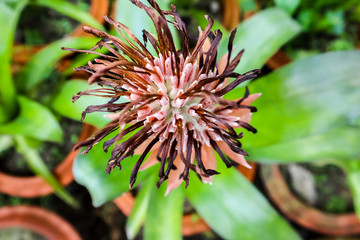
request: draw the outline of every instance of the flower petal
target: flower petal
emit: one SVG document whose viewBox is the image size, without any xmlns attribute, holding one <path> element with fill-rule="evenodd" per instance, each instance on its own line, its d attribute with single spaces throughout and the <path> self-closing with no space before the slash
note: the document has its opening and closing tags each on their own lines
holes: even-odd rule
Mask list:
<svg viewBox="0 0 360 240">
<path fill-rule="evenodd" d="M 236 153 L 232 151 L 228 145 L 223 141 L 216 142 L 220 148 L 230 159 L 243 166 L 250 169 L 253 168 L 248 164 L 243 155 L 239 154 Z"/>
<path fill-rule="evenodd" d="M 146 140 L 139 146 L 134 150 L 134 154 L 136 155 L 140 155 L 144 152 L 146 148 L 150 143 L 153 139 L 154 138 L 150 138 Z M 160 144 L 160 142 L 157 142 L 153 147 L 151 151 L 155 151 L 154 152 L 159 148 Z"/>
<path fill-rule="evenodd" d="M 241 118 L 240 120 L 248 123 L 250 122 L 252 113 L 251 113 L 249 109 L 236 109 L 230 114 L 233 116 L 239 117 Z M 261 96 L 261 93 L 257 93 L 255 94 L 250 94 L 248 98 L 244 99 L 241 105 L 249 105 L 259 97 Z"/>
<path fill-rule="evenodd" d="M 206 169 L 209 169 L 216 170 L 217 162 L 215 154 L 213 148 L 209 147 L 210 146 L 203 145 L 201 151 L 201 157 L 203 164 Z M 203 182 L 211 184 L 213 176 L 208 176 L 210 177 L 204 177 L 202 178 Z"/>
<path fill-rule="evenodd" d="M 147 159 L 141 166 L 139 170 L 141 171 L 146 169 L 154 165 L 159 162 L 156 157 L 158 152 L 156 148 L 155 152 L 154 150 Z"/>
<path fill-rule="evenodd" d="M 180 178 L 180 177 L 183 172 L 185 168 L 185 166 L 181 159 L 180 158 L 179 154 L 174 161 L 174 165 L 178 168 L 175 170 L 170 171 L 169 177 L 168 180 L 167 189 L 165 195 L 166 196 L 174 189 L 178 187 L 183 182 L 183 178 Z"/>
</svg>

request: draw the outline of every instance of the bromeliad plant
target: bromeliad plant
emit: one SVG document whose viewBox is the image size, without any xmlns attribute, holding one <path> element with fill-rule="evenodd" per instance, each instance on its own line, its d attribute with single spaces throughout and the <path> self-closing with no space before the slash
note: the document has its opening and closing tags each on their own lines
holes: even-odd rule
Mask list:
<svg viewBox="0 0 360 240">
<path fill-rule="evenodd" d="M 90 83 L 97 82 L 107 87 L 96 89 L 90 87 L 84 91 L 85 84 L 75 81 L 68 83 L 55 101 L 64 103 L 58 110 L 65 112 L 74 108 L 80 117 L 79 106 L 89 106 L 86 100 L 94 100 L 93 94 L 112 99 L 100 106 L 92 106 L 85 110 L 85 114 L 95 111 L 110 112 L 111 123 L 83 145 L 93 149 L 85 155 L 79 155 L 75 163 L 74 171 L 77 181 L 87 187 L 96 207 L 128 190 L 128 179 L 136 186 L 142 186 L 127 225 L 127 231 L 130 237 L 134 237 L 145 219 L 144 234 L 145 239 L 181 239 L 180 228 L 185 195 L 199 214 L 219 235 L 226 239 L 275 239 L 301 239 L 284 220 L 274 211 L 264 197 L 233 168 L 228 169 L 219 163 L 216 171 L 221 173 L 212 179 L 212 186 L 193 179 L 187 189 L 160 186 L 159 190 L 154 187 L 156 181 L 160 183 L 178 170 L 178 166 L 186 166 L 174 176 L 181 176 L 180 185 L 190 169 L 190 178 L 196 178 L 196 174 L 206 178 L 206 169 L 215 169 L 205 165 L 204 154 L 199 155 L 199 142 L 204 147 L 207 141 L 221 156 L 218 161 L 240 151 L 239 145 L 226 145 L 233 151 L 221 151 L 217 140 L 236 139 L 231 129 L 233 122 L 224 121 L 214 126 L 221 119 L 230 116 L 221 114 L 213 116 L 216 106 L 235 109 L 246 104 L 245 110 L 249 112 L 249 103 L 232 104 L 244 93 L 243 84 L 233 89 L 226 86 L 237 86 L 237 80 L 228 83 L 221 77 L 232 77 L 231 73 L 221 76 L 236 58 L 229 56 L 225 60 L 224 69 L 214 60 L 226 53 L 228 45 L 238 49 L 245 49 L 240 64 L 230 72 L 245 72 L 261 67 L 280 47 L 300 31 L 299 25 L 280 9 L 269 9 L 261 12 L 239 25 L 236 38 L 224 47 L 220 42 L 220 31 L 211 36 L 209 26 L 200 35 L 198 43 L 192 51 L 183 44 L 178 47 L 182 51 L 175 51 L 177 35 L 169 33 L 167 21 L 179 27 L 181 42 L 186 43 L 185 30 L 173 6 L 172 11 L 161 11 L 154 1 L 149 1 L 151 8 L 134 0 L 135 5 L 143 9 L 154 19 L 157 38 L 144 30 L 145 39 L 155 48 L 152 52 L 140 40 L 139 21 L 147 30 L 145 14 L 141 13 L 127 1 L 118 3 L 119 13 L 117 17 L 120 23 L 107 19 L 121 32 L 120 41 L 109 34 L 90 28 L 84 29 L 104 39 L 96 45 L 106 47 L 111 53 L 83 68 L 91 73 Z M 250 154 L 252 161 L 286 163 L 294 161 L 314 161 L 326 158 L 353 159 L 359 156 L 359 110 L 356 106 L 360 99 L 358 80 L 360 74 L 358 66 L 360 54 L 354 51 L 323 54 L 288 65 L 251 83 L 251 91 L 264 93 L 255 103 L 260 110 L 251 121 L 260 131 L 255 135 L 244 132 L 245 148 Z M 218 70 L 206 75 L 205 79 L 215 78 L 208 89 L 199 80 L 200 86 L 178 85 L 178 74 L 185 72 L 184 76 L 191 76 L 190 72 L 213 70 L 216 65 Z M 75 98 L 82 97 L 72 106 L 60 100 L 70 99 L 67 88 L 72 88 L 74 92 L 81 91 Z M 195 117 L 205 122 L 200 130 L 183 125 Z M 137 173 L 143 161 L 149 155 L 146 163 L 155 163 L 159 152 L 160 163 L 141 172 Z M 106 166 L 105 159 L 109 159 L 109 170 L 121 163 L 122 170 L 106 175 L 104 170 Z M 190 108 L 194 106 L 204 110 L 189 112 L 180 110 L 183 106 Z M 233 39 L 234 33 L 222 30 L 225 39 Z M 112 154 L 104 152 L 101 146 L 94 144 L 102 141 Z M 209 35 L 211 48 L 200 47 Z M 184 62 L 189 55 L 188 70 L 181 63 L 181 52 Z M 140 129 L 127 139 L 122 137 L 136 128 Z M 195 154 L 196 165 L 191 165 L 191 149 Z M 192 106 L 186 101 L 187 97 L 197 99 Z M 165 127 L 165 135 L 156 135 L 163 130 L 156 127 Z M 220 138 L 208 133 L 210 127 Z M 153 176 L 160 171 L 160 182 Z M 163 145 L 155 146 L 161 136 Z M 218 96 L 216 91 L 230 90 Z M 166 198 L 163 193 L 174 189 Z M 177 158 L 176 169 L 171 168 Z M 214 52 L 219 43 L 217 57 Z M 203 70 L 195 66 L 196 60 Z M 155 152 L 148 153 L 153 145 Z M 143 150 L 138 156 L 137 147 Z M 250 98 L 245 90 L 245 100 Z M 163 119 L 165 124 L 156 126 Z M 93 53 L 95 49 L 82 51 Z M 136 172 L 139 177 L 134 184 Z M 125 125 L 136 120 L 134 125 Z M 171 96 L 171 90 L 178 88 Z M 174 129 L 166 132 L 167 127 Z M 224 132 L 230 133 L 223 138 Z M 199 136 L 194 138 L 196 130 Z"/>
<path fill-rule="evenodd" d="M 75 149 L 86 146 L 85 153 L 115 130 L 117 135 L 103 143 L 104 152 L 112 145 L 114 146 L 107 168 L 109 174 L 117 165 L 121 170 L 121 161 L 137 153 L 141 155 L 133 168 L 130 178 L 130 189 L 134 184 L 140 167 L 148 167 L 160 162 L 158 187 L 169 178 L 166 195 L 184 181 L 189 185 L 189 170 L 195 172 L 197 176 L 205 182 L 209 182 L 214 174 L 219 174 L 216 170 L 216 160 L 213 149 L 217 152 L 228 168 L 232 165 L 224 153 L 237 163 L 249 167 L 244 157 L 249 155 L 242 148 L 240 141 L 244 133 L 237 134 L 234 128 L 244 128 L 256 134 L 256 129 L 249 124 L 251 113 L 257 109 L 249 104 L 260 95 L 250 95 L 247 88 L 243 97 L 234 101 L 226 100 L 222 97 L 240 84 L 257 76 L 261 71 L 252 70 L 242 74 L 234 72 L 243 54 L 242 50 L 232 59 L 233 42 L 236 30 L 231 33 L 228 46 L 229 52 L 224 60 L 217 64 L 217 49 L 222 37 L 221 30 L 211 31 L 213 20 L 207 17 L 209 23 L 201 34 L 193 50 L 190 50 L 187 33 L 184 24 L 173 5 L 171 11 L 163 11 L 155 1 L 149 1 L 151 8 L 138 1 L 131 1 L 138 7 L 145 10 L 155 25 L 157 37 L 144 30 L 145 41 L 149 41 L 156 53 L 154 57 L 126 26 L 107 17 L 105 19 L 119 31 L 124 40 L 90 27 L 84 27 L 85 31 L 103 39 L 91 50 L 105 46 L 112 55 L 99 54 L 102 58 L 77 69 L 86 71 L 92 74 L 88 81 L 91 84 L 97 82 L 101 87 L 97 89 L 83 91 L 74 96 L 73 101 L 84 95 L 98 96 L 108 98 L 109 102 L 105 104 L 89 106 L 83 113 L 83 119 L 86 114 L 98 111 L 112 113 L 110 122 L 90 139 L 78 144 Z M 182 48 L 177 51 L 165 15 L 172 17 L 175 28 L 180 31 Z M 121 96 L 129 101 L 120 103 L 116 102 Z M 146 155 L 151 151 L 153 152 L 143 165 Z M 84 52 L 81 50 L 68 49 L 77 52 Z M 206 43 L 211 36 L 212 43 Z M 195 157 L 197 165 L 193 164 Z"/>
<path fill-rule="evenodd" d="M 62 141 L 63 133 L 57 118 L 46 105 L 45 101 L 40 103 L 31 99 L 38 85 L 48 77 L 50 71 L 54 66 L 65 54 L 61 51 L 60 46 L 64 44 L 73 44 L 83 48 L 90 45 L 92 40 L 89 38 L 65 38 L 49 45 L 33 56 L 19 73 L 13 74 L 11 66 L 12 53 L 14 42 L 14 37 L 19 17 L 24 8 L 30 3 L 26 0 L 18 1 L 0 1 L 0 16 L 2 33 L 0 37 L 0 57 L 1 61 L 0 70 L 1 74 L 0 89 L 0 152 L 1 152 L 13 146 L 22 155 L 32 171 L 41 177 L 54 188 L 55 192 L 65 201 L 75 206 L 76 202 L 61 186 L 51 172 L 43 162 L 39 152 L 39 146 L 45 141 L 58 143 Z M 87 13 L 66 1 L 39 1 L 31 1 L 32 4 L 40 6 L 46 6 L 65 14 L 82 22 L 101 28 L 102 26 Z"/>
</svg>

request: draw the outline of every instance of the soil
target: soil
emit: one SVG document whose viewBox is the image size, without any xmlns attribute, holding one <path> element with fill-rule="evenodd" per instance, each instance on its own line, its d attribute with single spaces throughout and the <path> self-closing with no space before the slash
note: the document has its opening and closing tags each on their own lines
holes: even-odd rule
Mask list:
<svg viewBox="0 0 360 240">
<path fill-rule="evenodd" d="M 49 43 L 55 41 L 64 37 L 68 34 L 72 32 L 79 24 L 77 21 L 63 15 L 49 8 L 45 7 L 36 6 L 29 4 L 23 11 L 19 20 L 15 38 L 15 42 L 20 43 L 24 43 L 28 45 L 36 45 Z M 90 0 L 72 0 L 70 1 L 82 9 L 88 12 Z"/>
<path fill-rule="evenodd" d="M 59 122 L 64 132 L 63 142 L 60 145 L 59 143 L 43 142 L 39 149 L 41 157 L 49 169 L 53 169 L 66 157 L 69 152 L 71 152 L 73 147 L 76 143 L 82 127 L 82 123 L 69 119 L 65 118 Z M 28 167 L 22 155 L 19 154 L 13 147 L 0 154 L 0 171 L 13 175 L 20 176 L 33 176 L 32 171 Z"/>
<path fill-rule="evenodd" d="M 317 195 L 316 201 L 312 204 L 305 199 L 296 191 L 288 170 L 286 166 L 282 166 L 281 170 L 289 184 L 291 192 L 295 194 L 300 199 L 304 202 L 313 207 L 326 212 L 335 214 L 344 213 L 350 213 L 354 212 L 352 195 L 347 182 L 345 173 L 338 167 L 334 165 L 319 166 L 315 166 L 308 163 L 299 164 L 311 173 L 314 179 L 315 187 Z"/>
</svg>

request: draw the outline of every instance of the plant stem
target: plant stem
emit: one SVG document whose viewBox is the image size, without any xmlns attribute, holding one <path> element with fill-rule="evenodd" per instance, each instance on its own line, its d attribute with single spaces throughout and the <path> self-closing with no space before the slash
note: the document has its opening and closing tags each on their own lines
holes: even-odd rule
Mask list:
<svg viewBox="0 0 360 240">
<path fill-rule="evenodd" d="M 14 138 L 16 142 L 17 146 L 17 151 L 22 154 L 26 162 L 32 171 L 37 175 L 43 178 L 48 184 L 52 186 L 56 194 L 65 202 L 71 206 L 78 209 L 80 205 L 78 201 L 66 191 L 63 187 L 53 175 L 44 163 L 42 159 L 37 150 L 31 147 L 28 143 L 26 138 L 20 135 L 15 135 Z"/>
</svg>

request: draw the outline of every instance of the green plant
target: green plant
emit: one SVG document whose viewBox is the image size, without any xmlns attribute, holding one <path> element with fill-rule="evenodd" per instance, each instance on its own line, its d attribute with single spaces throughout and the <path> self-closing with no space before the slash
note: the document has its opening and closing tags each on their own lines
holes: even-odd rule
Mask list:
<svg viewBox="0 0 360 240">
<path fill-rule="evenodd" d="M 54 189 L 57 194 L 65 201 L 73 205 L 77 205 L 76 200 L 71 197 L 62 187 L 43 162 L 39 154 L 39 147 L 43 141 L 55 142 L 60 143 L 63 138 L 63 133 L 58 122 L 58 118 L 50 110 L 48 105 L 45 101 L 41 102 L 32 99 L 37 86 L 45 80 L 49 75 L 54 66 L 65 54 L 59 47 L 65 44 L 72 44 L 81 47 L 85 47 L 93 45 L 95 40 L 88 38 L 65 38 L 53 43 L 49 45 L 33 56 L 25 66 L 18 74 L 14 75 L 11 68 L 11 63 L 15 32 L 20 15 L 23 9 L 30 3 L 39 6 L 44 6 L 49 7 L 72 18 L 89 24 L 97 27 L 102 28 L 100 24 L 88 14 L 69 2 L 61 0 L 53 1 L 30 1 L 24 0 L 14 1 L 6 0 L 0 2 L 0 16 L 2 32 L 0 39 L 0 57 L 1 61 L 0 70 L 1 74 L 0 89 L 0 139 L 6 141 L 6 147 L 2 146 L 2 151 L 7 148 L 14 146 L 18 152 L 22 155 L 30 168 L 35 174 L 44 178 Z"/>
<path fill-rule="evenodd" d="M 359 194 L 358 179 L 360 170 L 357 158 L 359 157 L 360 130 L 359 121 L 360 113 L 357 105 L 360 99 L 360 88 L 358 84 L 360 52 L 355 51 L 322 54 L 292 63 L 249 84 L 250 91 L 264 94 L 255 103 L 260 112 L 253 116 L 252 124 L 260 130 L 256 135 L 246 134 L 244 147 L 250 154 L 250 160 L 265 163 L 283 163 L 340 159 L 348 166 L 349 180 L 352 184 L 357 210 L 360 205 L 358 199 Z M 144 234 L 145 239 L 181 239 L 180 228 L 183 202 L 186 196 L 202 218 L 221 236 L 226 239 L 300 239 L 296 232 L 281 218 L 254 186 L 232 168 L 226 169 L 220 159 L 217 170 L 222 173 L 215 177 L 211 186 L 197 181 L 195 174 L 190 175 L 191 183 L 187 189 L 178 188 L 164 198 L 165 187 L 161 186 L 159 190 L 155 189 L 155 180 L 152 176 L 157 172 L 159 166 L 155 166 L 140 173 L 135 186 L 141 186 L 138 199 L 127 226 L 129 236 L 135 237 L 141 224 L 145 219 Z M 240 25 L 234 46 L 246 50 L 239 67 L 234 71 L 245 72 L 255 68 L 261 68 L 269 58 L 284 44 L 300 32 L 300 26 L 282 9 L 272 8 L 260 12 Z M 106 161 L 111 155 L 104 153 L 99 143 L 86 155 L 79 155 L 75 161 L 74 172 L 77 181 L 87 187 L 96 206 L 113 199 L 128 190 L 128 183 L 133 161 L 137 161 L 140 156 L 135 156 L 123 162 L 121 171 L 114 171 L 109 176 L 105 174 Z M 86 106 L 93 105 L 86 101 L 95 101 L 93 97 L 85 97 L 74 104 L 62 101 L 71 98 L 69 89 L 73 89 L 73 95 L 84 89 L 86 84 L 71 80 L 60 93 L 54 103 L 56 109 L 73 117 L 79 116 Z M 236 99 L 243 94 L 244 88 L 240 87 L 224 96 L 228 99 Z M 88 120 L 102 126 L 106 124 L 101 114 L 95 114 Z M 127 1 L 122 3 L 119 11 L 132 12 L 133 6 Z M 143 20 L 145 14 L 139 15 L 132 16 L 143 23 L 140 27 L 147 29 L 148 22 Z M 132 30 L 133 22 L 130 17 L 119 20 Z M 135 36 L 142 34 L 139 25 L 134 25 Z M 226 48 L 220 48 L 219 58 L 226 52 Z M 230 33 L 223 31 L 225 39 Z"/>
</svg>

